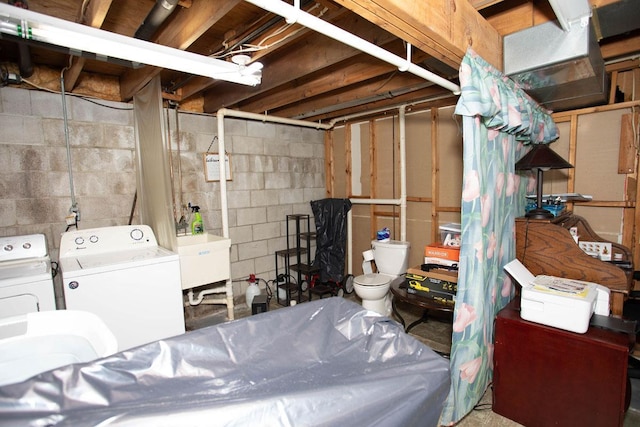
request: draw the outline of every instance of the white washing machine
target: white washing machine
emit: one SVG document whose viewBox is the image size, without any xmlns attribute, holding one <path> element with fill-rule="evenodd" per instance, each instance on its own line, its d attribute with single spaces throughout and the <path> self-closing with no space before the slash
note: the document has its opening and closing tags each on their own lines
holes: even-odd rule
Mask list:
<svg viewBox="0 0 640 427">
<path fill-rule="evenodd" d="M 45 235 L 40 234 L 0 237 L 0 319 L 40 311 L 55 310 L 56 308 L 50 258 L 48 252 Z"/>
<path fill-rule="evenodd" d="M 62 235 L 60 246 L 60 264 L 66 309 L 89 311 L 99 316 L 116 337 L 119 351 L 184 333 L 185 331 L 179 261 L 178 254 L 158 246 L 154 233 L 149 226 L 142 225 L 97 228 L 67 232 Z"/>
</svg>

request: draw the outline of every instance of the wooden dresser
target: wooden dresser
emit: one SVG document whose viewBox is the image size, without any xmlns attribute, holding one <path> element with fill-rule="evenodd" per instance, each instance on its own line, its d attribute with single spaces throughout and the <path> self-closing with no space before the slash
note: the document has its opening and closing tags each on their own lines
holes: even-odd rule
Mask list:
<svg viewBox="0 0 640 427">
<path fill-rule="evenodd" d="M 630 341 L 628 335 L 591 326 L 585 334 L 579 334 L 523 320 L 520 315 L 520 299 L 516 298 L 497 314 L 495 330 L 493 393 L 493 411 L 528 427 L 566 426 L 597 427 L 622 426 L 630 394 L 627 376 L 627 361 Z"/>
<path fill-rule="evenodd" d="M 611 291 L 610 303 L 613 316 L 622 316 L 623 306 L 624 301 L 633 287 L 633 268 L 630 267 L 632 258 L 630 250 L 622 245 L 612 242 L 612 251 L 614 259 L 620 258 L 619 263 L 613 262 L 604 262 L 590 256 L 581 250 L 574 240 L 569 231 L 570 227 L 577 227 L 580 240 L 585 241 L 609 242 L 596 234 L 585 219 L 569 212 L 550 219 L 531 219 L 524 217 L 516 218 L 516 257 L 535 275 L 543 274 L 597 283 L 608 287 Z"/>
</svg>

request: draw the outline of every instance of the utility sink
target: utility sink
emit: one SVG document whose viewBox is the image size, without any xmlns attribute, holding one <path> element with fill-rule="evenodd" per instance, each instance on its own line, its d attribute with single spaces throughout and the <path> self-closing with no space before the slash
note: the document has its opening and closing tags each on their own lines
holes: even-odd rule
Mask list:
<svg viewBox="0 0 640 427">
<path fill-rule="evenodd" d="M 226 280 L 230 277 L 230 250 L 231 240 L 226 238 L 205 232 L 201 234 L 194 234 L 182 235 L 177 237 L 177 252 L 179 256 L 181 273 L 182 289 L 190 289 L 195 287 Z"/>
</svg>

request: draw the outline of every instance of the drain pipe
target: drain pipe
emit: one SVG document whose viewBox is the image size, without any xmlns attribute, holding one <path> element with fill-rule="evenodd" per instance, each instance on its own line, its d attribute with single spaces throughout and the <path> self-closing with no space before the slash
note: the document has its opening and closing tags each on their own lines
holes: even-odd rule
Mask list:
<svg viewBox="0 0 640 427">
<path fill-rule="evenodd" d="M 352 204 L 385 205 L 389 205 L 400 206 L 400 241 L 406 241 L 406 212 L 407 206 L 406 202 L 407 198 L 406 173 L 406 109 L 410 104 L 405 104 L 397 107 L 399 111 L 400 171 L 400 198 L 396 199 L 351 199 Z M 347 228 L 348 232 L 347 245 L 347 273 L 352 274 L 353 270 L 352 217 L 351 209 L 347 214 Z M 330 122 L 331 128 L 339 121 L 343 121 L 371 114 L 371 112 L 359 113 L 335 119 Z M 375 111 L 378 112 L 390 111 L 389 107 Z"/>
<path fill-rule="evenodd" d="M 406 241 L 406 215 L 407 205 L 406 201 L 407 197 L 406 159 L 406 110 L 405 106 L 401 106 L 399 110 L 399 115 L 400 161 L 400 219 L 401 217 L 400 226 L 400 241 Z"/>
<path fill-rule="evenodd" d="M 217 120 L 218 144 L 218 153 L 223 156 L 226 151 L 224 121 L 225 117 L 232 117 L 241 118 L 258 121 L 292 125 L 327 130 L 334 125 L 317 123 L 307 121 L 270 116 L 221 108 L 216 113 Z M 189 304 L 194 305 L 203 304 L 227 304 L 228 318 L 234 320 L 233 305 L 233 289 L 231 277 L 222 285 L 200 291 L 196 298 L 192 289 L 188 291 Z M 223 237 L 229 238 L 228 202 L 227 198 L 226 165 L 224 161 L 219 161 L 219 176 L 221 208 L 222 230 Z M 205 299 L 206 295 L 225 293 L 227 297 L 221 298 L 209 298 Z"/>
<path fill-rule="evenodd" d="M 230 117 L 243 118 L 251 120 L 258 121 L 292 125 L 327 130 L 334 126 L 330 124 L 317 123 L 301 120 L 284 118 L 240 111 L 222 108 L 216 111 L 218 135 L 218 153 L 225 153 L 224 117 Z M 223 233 L 223 237 L 229 238 L 228 229 L 228 216 L 227 195 L 226 180 L 224 179 L 226 175 L 225 162 L 221 160 L 219 169 L 220 175 L 220 184 Z"/>
<path fill-rule="evenodd" d="M 383 49 L 378 46 L 323 20 L 300 9 L 299 1 L 295 0 L 294 7 L 280 0 L 245 0 L 263 9 L 284 17 L 289 24 L 297 23 L 377 58 L 397 67 L 401 71 L 405 71 L 436 84 L 451 91 L 455 94 L 460 94 L 461 90 L 459 86 L 411 62 L 410 54 L 403 58 Z"/>
<path fill-rule="evenodd" d="M 218 128 L 218 153 L 225 153 L 224 118 L 229 117 L 243 118 L 251 120 L 284 124 L 326 130 L 332 129 L 337 121 L 346 120 L 347 117 L 335 119 L 326 124 L 312 122 L 308 121 L 278 117 L 221 108 L 216 113 Z M 406 107 L 412 104 L 406 104 L 398 107 L 400 124 L 400 142 L 401 194 L 399 199 L 351 199 L 352 203 L 359 204 L 399 205 L 401 210 L 400 240 L 406 241 L 406 199 L 407 195 L 406 184 Z M 220 182 L 223 236 L 228 238 L 228 211 L 225 175 L 226 171 L 224 162 L 220 162 Z M 351 235 L 352 231 L 352 211 L 350 210 L 347 215 L 349 237 L 347 241 L 348 261 L 348 274 L 353 272 L 353 252 Z M 218 293 L 215 289 L 201 291 L 203 292 Z M 231 280 L 228 280 L 228 286 L 231 286 Z M 372 114 L 368 112 L 359 115 Z M 354 115 L 347 118 L 355 118 Z"/>
<path fill-rule="evenodd" d="M 178 4 L 178 0 L 157 0 L 154 6 L 145 18 L 142 24 L 135 33 L 134 38 L 141 39 L 141 40 L 150 41 L 153 36 L 159 28 L 172 13 Z"/>
</svg>

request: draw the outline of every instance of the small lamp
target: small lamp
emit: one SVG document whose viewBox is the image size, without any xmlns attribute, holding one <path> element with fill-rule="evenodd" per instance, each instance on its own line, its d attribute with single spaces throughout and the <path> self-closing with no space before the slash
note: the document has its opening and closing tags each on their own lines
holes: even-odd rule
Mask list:
<svg viewBox="0 0 640 427">
<path fill-rule="evenodd" d="M 543 179 L 543 172 L 552 169 L 560 169 L 573 168 L 573 166 L 548 147 L 548 144 L 535 144 L 532 149 L 515 164 L 515 170 L 532 170 L 537 169 L 537 193 L 536 208 L 528 212 L 525 216 L 534 219 L 547 219 L 555 217 L 552 213 L 542 207 Z"/>
</svg>

